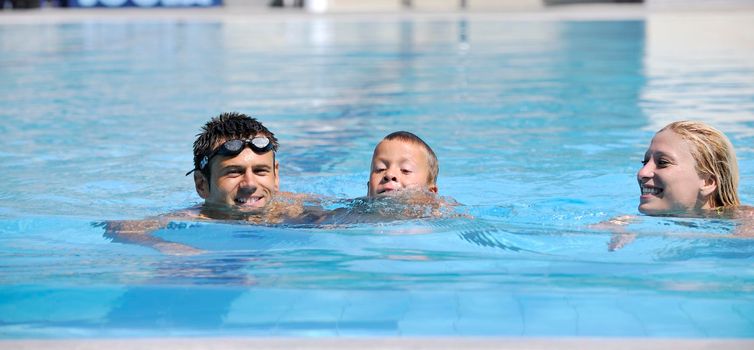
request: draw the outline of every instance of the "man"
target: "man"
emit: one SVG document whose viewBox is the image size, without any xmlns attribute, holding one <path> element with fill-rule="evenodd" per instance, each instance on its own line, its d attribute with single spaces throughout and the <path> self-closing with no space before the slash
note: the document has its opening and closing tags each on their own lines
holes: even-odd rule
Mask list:
<svg viewBox="0 0 754 350">
<path fill-rule="evenodd" d="M 255 119 L 239 113 L 224 113 L 212 119 L 203 127 L 194 144 L 194 168 L 187 175 L 193 173 L 196 191 L 205 201 L 204 214 L 211 218 L 223 212 L 232 214 L 236 212 L 258 212 L 272 201 L 279 188 L 279 164 L 274 157 L 279 145 L 273 133 Z"/>
<path fill-rule="evenodd" d="M 106 229 L 105 236 L 119 242 L 134 243 L 151 247 L 168 254 L 195 254 L 201 251 L 178 243 L 165 241 L 149 233 L 166 226 L 172 220 L 200 220 L 204 219 L 233 220 L 244 220 L 255 223 L 271 223 L 317 221 L 318 210 L 310 210 L 305 214 L 304 200 L 310 198 L 305 196 L 279 192 L 279 164 L 274 157 L 279 144 L 273 133 L 255 119 L 241 113 L 223 113 L 206 123 L 194 143 L 194 168 L 185 175 L 193 174 L 196 192 L 205 201 L 202 206 L 160 216 L 152 219 L 132 221 L 110 221 L 103 224 Z"/>
</svg>

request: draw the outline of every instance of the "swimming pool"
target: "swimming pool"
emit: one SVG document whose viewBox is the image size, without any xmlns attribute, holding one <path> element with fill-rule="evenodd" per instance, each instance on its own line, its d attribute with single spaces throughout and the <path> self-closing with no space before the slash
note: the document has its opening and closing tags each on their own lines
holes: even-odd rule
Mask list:
<svg viewBox="0 0 754 350">
<path fill-rule="evenodd" d="M 638 190 L 634 176 L 653 132 L 674 118 L 703 119 L 725 131 L 738 149 L 744 203 L 754 203 L 754 22 L 750 13 L 721 16 L 688 14 L 605 21 L 523 20 L 468 15 L 409 18 L 285 17 L 256 21 L 90 20 L 46 24 L 0 25 L 0 133 L 0 160 L 4 177 L 0 190 L 0 333 L 1 339 L 238 336 L 452 336 L 754 339 L 754 241 L 730 238 L 734 224 L 721 220 L 645 218 L 631 228 L 639 237 L 621 250 L 608 252 L 609 233 L 588 226 L 618 215 L 636 214 Z M 416 132 L 432 146 L 440 159 L 440 193 L 457 199 L 474 218 L 403 221 L 349 226 L 335 229 L 177 222 L 155 235 L 206 250 L 201 256 L 166 256 L 144 247 L 109 242 L 96 222 L 112 219 L 137 219 L 187 207 L 199 202 L 190 178 L 192 138 L 207 119 L 227 110 L 255 114 L 280 138 L 281 189 L 351 199 L 365 194 L 371 149 L 384 134 L 401 129 Z"/>
</svg>

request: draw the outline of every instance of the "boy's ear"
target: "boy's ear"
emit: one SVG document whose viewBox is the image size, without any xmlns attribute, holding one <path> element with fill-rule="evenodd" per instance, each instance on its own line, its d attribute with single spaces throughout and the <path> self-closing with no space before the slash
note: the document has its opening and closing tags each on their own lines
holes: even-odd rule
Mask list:
<svg viewBox="0 0 754 350">
<path fill-rule="evenodd" d="M 429 191 L 434 193 L 438 193 L 438 188 L 436 184 L 434 185 L 430 185 L 428 189 Z"/>
<path fill-rule="evenodd" d="M 195 170 L 194 174 L 195 188 L 197 193 L 201 198 L 206 199 L 209 195 L 210 191 L 209 190 L 210 186 L 209 181 L 201 172 Z"/>
<path fill-rule="evenodd" d="M 370 181 L 367 181 L 366 186 L 367 184 L 367 196 L 369 196 L 370 192 L 369 194 L 370 190 Z"/>
</svg>

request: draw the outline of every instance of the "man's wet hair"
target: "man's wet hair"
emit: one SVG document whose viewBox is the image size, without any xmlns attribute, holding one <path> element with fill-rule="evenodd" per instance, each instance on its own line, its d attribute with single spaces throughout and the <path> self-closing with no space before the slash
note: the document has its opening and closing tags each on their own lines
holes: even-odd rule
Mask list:
<svg viewBox="0 0 754 350">
<path fill-rule="evenodd" d="M 273 157 L 278 148 L 278 142 L 273 133 L 254 118 L 241 113 L 233 112 L 227 112 L 213 118 L 202 127 L 202 132 L 198 134 L 193 146 L 194 154 L 194 165 L 195 169 L 199 169 L 207 178 L 210 178 L 210 166 L 206 166 L 203 170 L 199 167 L 203 157 L 209 155 L 224 142 L 234 139 L 248 139 L 258 135 L 266 136 L 273 145 Z"/>
<path fill-rule="evenodd" d="M 437 158 L 434 152 L 430 146 L 418 136 L 408 131 L 396 131 L 384 137 L 383 140 L 396 140 L 416 144 L 422 146 L 427 153 L 429 172 L 428 184 L 432 185 L 436 184 L 439 171 L 439 166 Z"/>
</svg>

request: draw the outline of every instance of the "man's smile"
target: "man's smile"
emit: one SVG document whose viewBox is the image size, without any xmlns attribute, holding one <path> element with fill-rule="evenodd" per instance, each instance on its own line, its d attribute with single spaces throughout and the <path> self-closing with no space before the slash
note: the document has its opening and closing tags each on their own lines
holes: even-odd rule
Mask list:
<svg viewBox="0 0 754 350">
<path fill-rule="evenodd" d="M 246 196 L 237 197 L 234 201 L 236 205 L 244 207 L 260 207 L 264 204 L 263 202 L 264 196 L 254 195 Z"/>
</svg>

